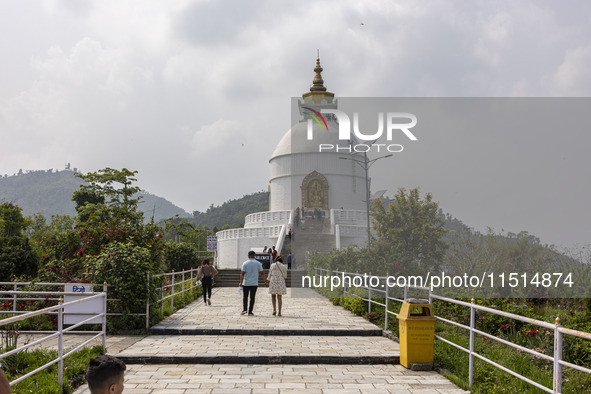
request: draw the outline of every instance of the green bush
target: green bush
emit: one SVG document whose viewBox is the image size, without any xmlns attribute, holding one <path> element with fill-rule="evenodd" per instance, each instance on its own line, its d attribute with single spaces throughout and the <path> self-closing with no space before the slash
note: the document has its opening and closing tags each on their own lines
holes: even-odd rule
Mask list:
<svg viewBox="0 0 591 394">
<path fill-rule="evenodd" d="M 341 304 L 344 308 L 349 310 L 353 313 L 359 316 L 364 316 L 367 312 L 367 302 L 355 297 L 345 298 L 341 299 Z"/>
<path fill-rule="evenodd" d="M 130 316 L 131 313 L 145 313 L 146 301 L 150 297 L 150 303 L 155 302 L 156 298 L 154 280 L 148 284 L 147 273 L 154 274 L 150 253 L 147 249 L 129 244 L 115 242 L 107 246 L 101 254 L 86 258 L 87 275 L 93 283 L 108 283 L 108 298 L 120 300 L 109 306 L 110 311 L 124 314 L 120 318 L 110 321 L 110 328 L 117 330 L 133 330 L 145 327 L 145 316 Z"/>
<path fill-rule="evenodd" d="M 169 240 L 165 245 L 165 266 L 167 267 L 167 271 L 181 271 L 193 268 L 197 268 L 201 261 L 201 260 L 198 256 L 198 252 L 196 247 L 190 244 L 182 242 L 178 243 Z"/>
</svg>

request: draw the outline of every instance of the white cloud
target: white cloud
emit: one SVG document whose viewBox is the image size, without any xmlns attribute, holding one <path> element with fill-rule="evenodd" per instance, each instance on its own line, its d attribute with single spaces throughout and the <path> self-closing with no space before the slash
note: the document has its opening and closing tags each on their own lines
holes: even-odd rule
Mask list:
<svg viewBox="0 0 591 394">
<path fill-rule="evenodd" d="M 240 126 L 236 121 L 222 119 L 208 125 L 203 126 L 193 134 L 192 143 L 192 153 L 195 155 L 203 155 L 217 157 L 219 152 L 223 152 L 229 142 L 235 139 L 240 140 L 241 135 Z"/>
<path fill-rule="evenodd" d="M 591 65 L 591 46 L 583 46 L 568 51 L 565 56 L 563 61 L 560 65 L 551 79 L 558 94 L 568 96 L 587 96 L 591 95 L 591 75 L 590 71 Z"/>
</svg>

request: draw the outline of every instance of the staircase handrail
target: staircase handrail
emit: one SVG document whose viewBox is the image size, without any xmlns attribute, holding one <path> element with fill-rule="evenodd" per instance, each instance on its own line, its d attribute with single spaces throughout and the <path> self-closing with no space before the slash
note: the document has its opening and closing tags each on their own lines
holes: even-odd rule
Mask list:
<svg viewBox="0 0 591 394">
<path fill-rule="evenodd" d="M 287 227 L 291 227 L 293 223 L 293 218 L 294 214 L 293 209 L 290 213 L 289 219 L 287 225 L 283 224 L 281 229 L 279 235 L 276 247 L 277 253 L 279 255 L 281 255 L 282 250 L 287 229 Z"/>
</svg>

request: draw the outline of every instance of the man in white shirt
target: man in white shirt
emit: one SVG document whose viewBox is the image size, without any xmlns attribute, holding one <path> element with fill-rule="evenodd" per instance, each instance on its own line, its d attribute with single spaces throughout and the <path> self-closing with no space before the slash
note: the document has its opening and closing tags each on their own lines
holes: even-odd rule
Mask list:
<svg viewBox="0 0 591 394">
<path fill-rule="evenodd" d="M 240 286 L 243 291 L 243 310 L 241 314 L 244 315 L 248 313 L 249 316 L 254 316 L 253 311 L 257 289 L 258 289 L 258 277 L 260 274 L 265 282 L 265 287 L 269 287 L 269 282 L 265 274 L 261 263 L 255 259 L 255 251 L 248 251 L 248 259 L 242 264 L 240 280 Z M 248 301 L 250 296 L 250 302 Z"/>
</svg>

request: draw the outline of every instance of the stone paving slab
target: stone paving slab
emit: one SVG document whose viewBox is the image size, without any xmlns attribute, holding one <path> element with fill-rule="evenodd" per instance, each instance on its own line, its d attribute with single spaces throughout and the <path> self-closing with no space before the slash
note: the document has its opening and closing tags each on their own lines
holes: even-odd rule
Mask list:
<svg viewBox="0 0 591 394">
<path fill-rule="evenodd" d="M 205 306 L 202 299 L 194 302 L 169 317 L 152 328 L 152 333 L 165 333 L 167 329 L 176 331 L 167 333 L 176 334 L 237 334 L 239 329 L 242 335 L 270 334 L 279 335 L 296 335 L 300 334 L 313 335 L 315 330 L 322 335 L 359 335 L 381 335 L 381 329 L 361 317 L 357 316 L 342 308 L 336 307 L 327 299 L 310 290 L 304 289 L 299 289 L 298 294 L 305 290 L 310 293 L 309 297 L 292 297 L 290 288 L 287 295 L 283 297 L 282 317 L 272 316 L 272 309 L 271 298 L 266 288 L 260 287 L 257 293 L 254 311 L 255 317 L 241 315 L 242 307 L 242 294 L 238 293 L 237 288 L 214 288 L 211 306 Z"/>
<path fill-rule="evenodd" d="M 154 335 L 145 338 L 115 355 L 127 363 L 175 364 L 182 363 L 202 364 L 207 363 L 247 363 L 270 364 L 293 363 L 297 364 L 322 362 L 339 364 L 362 363 L 399 363 L 399 344 L 383 337 L 287 336 L 208 336 L 204 335 L 192 336 L 180 336 Z"/>
<path fill-rule="evenodd" d="M 144 335 L 130 336 L 116 335 L 111 336 L 107 336 L 106 341 L 107 352 L 110 354 L 117 354 L 132 345 L 147 337 Z M 94 336 L 90 334 L 66 334 L 63 338 L 63 343 L 65 351 L 68 351 L 76 347 Z M 40 339 L 48 335 L 22 333 L 19 338 L 18 343 L 18 347 Z M 32 347 L 31 349 L 44 348 L 51 350 L 57 350 L 58 338 L 53 338 Z M 97 345 L 102 345 L 102 336 L 85 345 L 91 347 Z"/>
<path fill-rule="evenodd" d="M 155 394 L 159 393 L 176 394 L 206 393 L 211 394 L 223 393 L 236 394 L 246 393 L 251 394 L 315 393 L 320 394 L 344 394 L 353 393 L 360 394 L 387 393 L 408 394 L 415 393 L 446 394 L 467 393 L 436 372 L 413 372 L 399 365 L 384 364 L 376 365 L 328 365 L 324 364 L 302 365 L 264 365 L 248 364 L 220 365 L 216 364 L 200 365 L 176 364 L 178 365 L 129 365 L 125 375 L 125 394 Z M 74 394 L 90 394 L 86 385 L 77 390 Z"/>
</svg>

